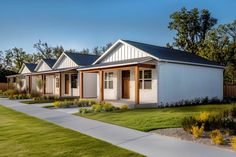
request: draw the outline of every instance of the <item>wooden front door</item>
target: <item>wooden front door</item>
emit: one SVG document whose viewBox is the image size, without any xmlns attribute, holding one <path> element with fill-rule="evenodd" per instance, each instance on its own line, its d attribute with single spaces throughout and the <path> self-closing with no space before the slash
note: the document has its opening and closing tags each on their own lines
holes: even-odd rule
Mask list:
<svg viewBox="0 0 236 157">
<path fill-rule="evenodd" d="M 128 70 L 124 70 L 126 71 L 122 71 L 122 98 L 125 99 L 129 99 L 130 97 L 130 71 Z"/>
<path fill-rule="evenodd" d="M 69 94 L 69 74 L 65 74 L 65 94 Z"/>
</svg>

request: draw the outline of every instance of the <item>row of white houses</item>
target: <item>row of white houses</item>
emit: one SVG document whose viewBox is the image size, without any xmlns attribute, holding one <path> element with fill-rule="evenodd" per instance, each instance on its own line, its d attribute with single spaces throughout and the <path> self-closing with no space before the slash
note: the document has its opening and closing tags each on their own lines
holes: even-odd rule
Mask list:
<svg viewBox="0 0 236 157">
<path fill-rule="evenodd" d="M 104 53 L 100 56 L 65 52 L 56 60 L 52 59 L 41 59 L 38 64 L 25 63 L 17 75 L 8 76 L 9 83 L 14 83 L 19 90 L 24 90 L 30 93 L 35 92 L 39 92 L 45 95 L 56 95 L 60 97 L 68 97 L 95 98 L 101 101 L 105 100 L 109 101 L 126 102 L 133 105 L 148 105 L 157 106 L 169 104 L 174 104 L 181 101 L 190 100 L 208 97 L 209 99 L 214 98 L 223 99 L 223 75 L 224 67 L 216 63 L 186 52 L 137 42 L 125 40 L 118 40 Z"/>
</svg>

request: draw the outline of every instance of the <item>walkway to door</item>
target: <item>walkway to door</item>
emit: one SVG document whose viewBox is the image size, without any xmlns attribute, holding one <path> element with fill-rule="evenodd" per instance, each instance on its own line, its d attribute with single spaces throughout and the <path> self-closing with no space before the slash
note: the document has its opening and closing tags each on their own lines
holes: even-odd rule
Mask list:
<svg viewBox="0 0 236 157">
<path fill-rule="evenodd" d="M 53 123 L 63 127 L 71 129 L 102 140 L 127 149 L 143 154 L 147 156 L 160 157 L 235 157 L 236 153 L 210 146 L 203 145 L 190 142 L 186 141 L 178 140 L 174 138 L 147 133 L 110 124 L 84 118 L 72 115 L 58 111 L 47 109 L 32 105 L 27 105 L 14 101 L 0 98 L 0 104 L 7 107 L 24 113 Z"/>
</svg>

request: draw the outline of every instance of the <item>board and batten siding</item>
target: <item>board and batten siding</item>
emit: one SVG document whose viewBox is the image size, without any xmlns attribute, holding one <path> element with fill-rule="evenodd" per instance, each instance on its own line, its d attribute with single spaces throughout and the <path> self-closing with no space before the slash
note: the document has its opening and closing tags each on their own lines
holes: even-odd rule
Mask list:
<svg viewBox="0 0 236 157">
<path fill-rule="evenodd" d="M 131 59 L 145 57 L 151 56 L 149 54 L 136 48 L 131 46 L 127 44 L 119 44 L 117 47 L 113 48 L 113 50 L 106 56 L 102 59 L 101 63 L 112 62 Z"/>
<path fill-rule="evenodd" d="M 44 71 L 51 70 L 51 68 L 44 62 L 42 62 L 38 68 L 35 70 L 40 71 Z"/>
<path fill-rule="evenodd" d="M 73 62 L 70 58 L 64 55 L 60 58 L 60 59 L 58 63 L 57 62 L 54 68 L 57 69 L 59 69 L 73 67 L 77 66 L 77 64 Z"/>
<path fill-rule="evenodd" d="M 22 69 L 21 74 L 30 73 L 32 72 L 25 66 L 24 65 L 23 71 Z"/>
<path fill-rule="evenodd" d="M 223 69 L 217 68 L 198 66 L 182 64 L 169 63 L 159 62 L 159 70 L 158 74 L 159 74 L 158 78 L 159 78 L 158 84 L 159 88 L 159 105 L 172 104 L 184 100 L 193 100 L 196 98 L 203 98 L 207 97 L 210 99 L 216 97 L 222 100 L 223 98 Z"/>
</svg>

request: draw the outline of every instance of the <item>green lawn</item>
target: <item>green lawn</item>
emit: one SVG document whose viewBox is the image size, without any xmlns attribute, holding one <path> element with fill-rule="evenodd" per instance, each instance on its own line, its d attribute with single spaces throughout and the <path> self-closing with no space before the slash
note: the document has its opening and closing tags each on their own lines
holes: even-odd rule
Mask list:
<svg viewBox="0 0 236 157">
<path fill-rule="evenodd" d="M 116 112 L 110 112 L 96 113 L 78 114 L 76 115 L 83 116 L 89 118 L 106 122 L 122 126 L 139 130 L 144 131 L 150 131 L 156 129 L 162 128 L 166 128 L 181 127 L 181 122 L 182 120 L 185 116 L 196 115 L 203 111 L 206 111 L 214 113 L 236 106 L 236 104 L 221 104 L 217 105 L 202 105 L 196 106 L 180 107 L 172 108 L 150 109 L 136 109 L 120 112 L 122 111 Z"/>
<path fill-rule="evenodd" d="M 115 156 L 119 157 L 132 156 L 142 156 L 135 153 L 115 146 L 110 144 L 88 136 L 82 134 L 53 124 L 12 110 L 1 106 L 0 107 L 0 156 L 10 156 L 14 157 L 17 156 L 21 157 L 28 156 L 32 157 L 41 156 L 55 157 L 56 156 L 71 156 L 69 157 L 78 156 Z"/>
</svg>

